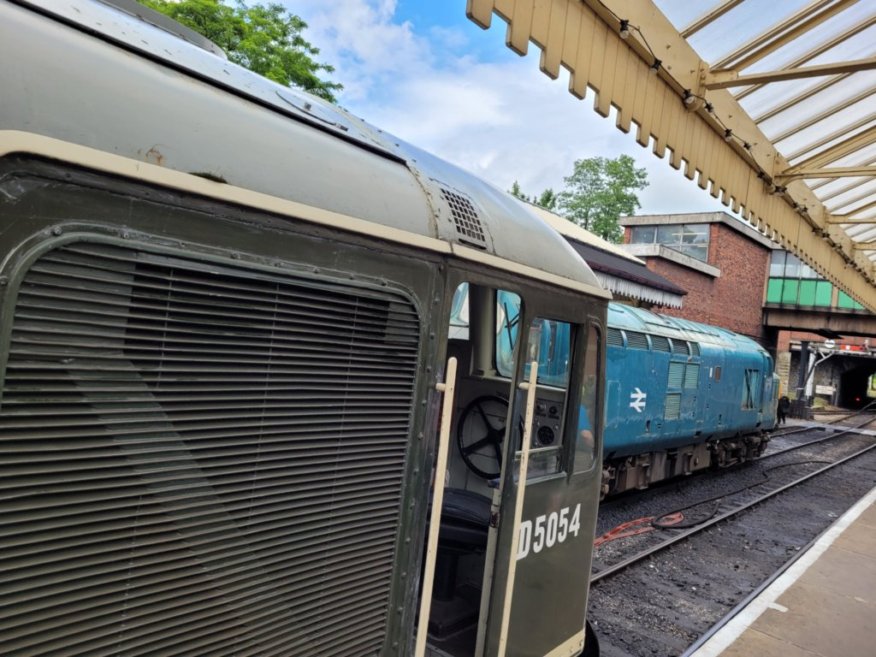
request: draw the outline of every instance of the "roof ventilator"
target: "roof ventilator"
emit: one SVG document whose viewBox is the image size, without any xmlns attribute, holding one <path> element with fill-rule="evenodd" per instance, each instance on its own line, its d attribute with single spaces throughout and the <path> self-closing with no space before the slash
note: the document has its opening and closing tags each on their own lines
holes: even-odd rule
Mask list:
<svg viewBox="0 0 876 657">
<path fill-rule="evenodd" d="M 630 331 L 626 331 L 626 334 L 629 348 L 643 349 L 646 350 L 649 348 L 647 337 L 642 333 Z"/>
<path fill-rule="evenodd" d="M 671 349 L 669 339 L 663 336 L 651 335 L 651 341 L 653 350 L 658 351 L 670 353 Z"/>
<path fill-rule="evenodd" d="M 611 346 L 624 347 L 624 342 L 621 331 L 615 328 L 608 328 L 607 333 L 607 344 Z"/>
<path fill-rule="evenodd" d="M 687 342 L 677 339 L 672 339 L 672 353 L 678 355 L 683 355 L 687 356 L 691 354 Z"/>
<path fill-rule="evenodd" d="M 460 242 L 483 249 L 487 247 L 484 231 L 475 208 L 470 199 L 463 195 L 445 188 L 441 187 L 441 194 L 450 207 L 455 226 Z"/>
</svg>

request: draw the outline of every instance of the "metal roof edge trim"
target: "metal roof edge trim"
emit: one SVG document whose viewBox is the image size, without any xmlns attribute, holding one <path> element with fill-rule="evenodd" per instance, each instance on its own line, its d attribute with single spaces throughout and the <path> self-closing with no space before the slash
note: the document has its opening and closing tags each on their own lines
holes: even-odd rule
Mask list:
<svg viewBox="0 0 876 657">
<path fill-rule="evenodd" d="M 16 154 L 32 155 L 69 163 L 86 168 L 235 204 L 295 218 L 313 223 L 411 245 L 428 250 L 449 254 L 451 250 L 448 243 L 438 239 L 385 226 L 347 215 L 224 183 L 212 181 L 196 175 L 126 158 L 81 145 L 37 134 L 12 130 L 0 130 L 0 157 Z"/>
<path fill-rule="evenodd" d="M 523 264 L 509 261 L 489 253 L 455 243 L 450 243 L 451 251 L 456 255 L 464 259 L 532 278 L 538 279 L 556 285 L 609 300 L 613 298 L 611 293 L 598 287 L 570 279 Z"/>
</svg>

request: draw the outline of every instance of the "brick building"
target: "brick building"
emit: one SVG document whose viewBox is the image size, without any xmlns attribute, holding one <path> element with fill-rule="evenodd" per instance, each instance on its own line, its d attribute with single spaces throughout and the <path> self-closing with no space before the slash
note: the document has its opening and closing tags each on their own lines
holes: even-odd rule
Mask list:
<svg viewBox="0 0 876 657">
<path fill-rule="evenodd" d="M 728 328 L 763 343 L 767 341 L 761 313 L 766 282 L 768 278 L 771 252 L 779 247 L 751 227 L 723 212 L 664 215 L 642 215 L 621 218 L 620 224 L 625 227 L 624 241 L 628 252 L 644 260 L 649 269 L 669 279 L 687 291 L 682 308 L 660 308 L 661 313 Z"/>
<path fill-rule="evenodd" d="M 807 391 L 810 396 L 831 404 L 849 407 L 864 404 L 872 395 L 870 385 L 876 372 L 876 335 L 867 327 L 876 327 L 871 314 L 791 254 L 786 252 L 749 226 L 722 212 L 668 215 L 647 215 L 622 218 L 620 223 L 625 227 L 625 249 L 644 260 L 649 269 L 662 275 L 686 290 L 682 308 L 654 308 L 659 312 L 723 327 L 752 337 L 774 353 L 783 392 L 794 398 L 797 391 L 801 344 L 809 343 L 813 355 L 808 363 L 816 362 Z M 854 329 L 848 332 L 830 329 L 831 321 L 838 320 L 834 325 Z M 793 330 L 807 326 L 818 333 Z M 776 315 L 786 323 L 775 322 Z"/>
</svg>

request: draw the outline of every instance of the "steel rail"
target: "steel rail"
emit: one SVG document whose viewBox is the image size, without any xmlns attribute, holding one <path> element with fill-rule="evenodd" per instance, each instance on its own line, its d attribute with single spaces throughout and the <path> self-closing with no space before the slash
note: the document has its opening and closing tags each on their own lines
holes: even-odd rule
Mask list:
<svg viewBox="0 0 876 657">
<path fill-rule="evenodd" d="M 835 431 L 826 436 L 803 443 L 797 445 L 793 445 L 783 449 L 763 455 L 748 463 L 754 463 L 761 462 L 765 459 L 770 458 L 809 446 L 824 442 L 849 434 L 856 434 L 857 431 L 876 421 L 876 418 L 872 418 L 861 424 L 842 431 Z M 807 427 L 798 431 L 794 431 L 783 434 L 779 437 L 819 428 L 820 427 Z M 822 423 L 830 425 L 835 423 Z"/>
<path fill-rule="evenodd" d="M 868 446 L 804 476 L 781 486 L 750 501 L 727 511 L 708 520 L 697 526 L 669 538 L 657 544 L 635 554 L 613 565 L 594 573 L 591 577 L 591 584 L 612 576 L 634 564 L 648 557 L 707 529 L 717 524 L 802 483 L 864 454 L 876 448 L 876 443 Z"/>
<path fill-rule="evenodd" d="M 737 463 L 722 468 L 717 472 L 725 472 L 744 465 L 759 463 L 770 458 L 809 446 L 832 440 L 841 436 L 854 433 L 858 430 L 876 421 L 876 416 L 860 425 L 806 442 L 790 446 L 781 450 L 764 454 L 756 458 Z M 773 437 L 782 437 L 798 433 L 816 430 L 826 430 L 821 427 L 806 426 L 794 429 Z M 600 508 L 611 508 L 619 499 L 614 495 L 600 501 Z M 866 409 L 861 409 L 848 416 L 831 422 L 820 423 L 828 425 L 862 414 Z M 658 486 L 672 483 L 672 479 L 661 481 L 652 486 L 637 492 L 643 493 L 649 490 L 653 490 Z"/>
</svg>

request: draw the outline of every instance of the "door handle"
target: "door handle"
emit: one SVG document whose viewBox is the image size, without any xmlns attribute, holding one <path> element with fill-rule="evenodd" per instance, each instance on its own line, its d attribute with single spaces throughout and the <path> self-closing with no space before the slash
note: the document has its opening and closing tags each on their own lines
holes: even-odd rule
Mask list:
<svg viewBox="0 0 876 657">
<path fill-rule="evenodd" d="M 519 388 L 527 393 L 518 482 L 514 510 L 508 571 L 505 594 L 503 598 L 503 606 L 497 657 L 505 657 L 507 646 L 507 642 L 514 583 L 516 574 L 517 553 L 519 548 L 519 535 L 522 518 L 528 467 L 537 383 L 538 361 L 532 361 L 530 365 L 530 372 L 529 381 L 519 383 Z"/>
<path fill-rule="evenodd" d="M 434 487 L 423 579 L 420 607 L 415 649 L 415 657 L 424 657 L 432 595 L 438 541 L 447 467 L 449 439 L 456 382 L 457 360 L 454 356 L 447 360 L 445 382 L 436 384 L 436 389 L 444 394 L 441 414 L 433 488 Z"/>
</svg>

